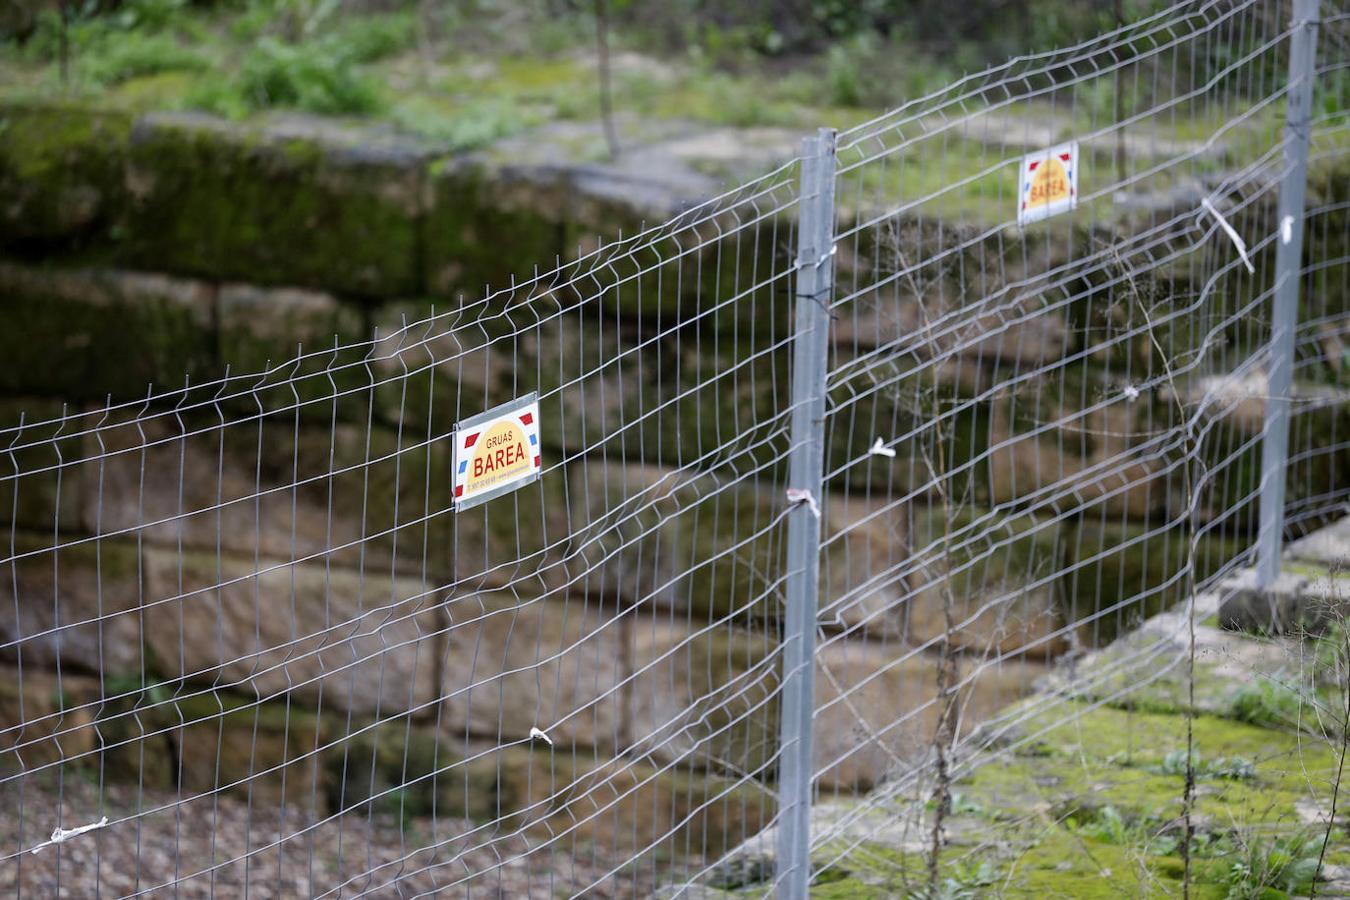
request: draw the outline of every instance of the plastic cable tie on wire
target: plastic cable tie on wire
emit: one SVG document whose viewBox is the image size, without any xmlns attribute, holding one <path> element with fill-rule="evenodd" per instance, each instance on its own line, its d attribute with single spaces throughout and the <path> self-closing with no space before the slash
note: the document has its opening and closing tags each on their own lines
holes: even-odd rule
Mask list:
<svg viewBox="0 0 1350 900">
<path fill-rule="evenodd" d="M 1245 243 L 1237 232 L 1218 211 L 1208 198 L 1203 198 L 1201 202 L 1203 207 L 1213 215 L 1235 246 L 1249 273 L 1255 274 L 1255 268 L 1248 256 Z"/>
<path fill-rule="evenodd" d="M 97 822 L 71 829 L 55 828 L 51 834 L 51 839 L 32 848 L 31 853 L 36 855 L 49 845 L 58 845 L 85 833 L 105 827 L 108 823 L 108 819 L 105 815 Z"/>
<path fill-rule="evenodd" d="M 830 250 L 818 258 L 813 265 L 814 269 L 819 269 L 822 265 L 836 255 L 837 251 L 837 244 L 832 244 Z M 798 270 L 804 268 L 807 264 L 799 259 L 795 267 Z"/>
<path fill-rule="evenodd" d="M 543 740 L 548 746 L 553 746 L 553 742 L 549 736 L 543 731 L 536 727 L 531 727 L 529 734 L 530 740 L 537 739 Z"/>
<path fill-rule="evenodd" d="M 805 504 L 816 518 L 820 518 L 820 508 L 815 498 L 809 490 L 798 488 L 788 488 L 786 492 L 786 496 L 789 502 L 793 505 Z"/>
<path fill-rule="evenodd" d="M 869 452 L 870 455 L 882 456 L 893 459 L 896 455 L 896 449 L 887 447 L 881 437 L 877 437 Z"/>
<path fill-rule="evenodd" d="M 1123 390 L 1123 394 L 1127 401 L 1134 402 L 1140 395 L 1139 389 L 1132 385 L 1126 385 Z"/>
</svg>

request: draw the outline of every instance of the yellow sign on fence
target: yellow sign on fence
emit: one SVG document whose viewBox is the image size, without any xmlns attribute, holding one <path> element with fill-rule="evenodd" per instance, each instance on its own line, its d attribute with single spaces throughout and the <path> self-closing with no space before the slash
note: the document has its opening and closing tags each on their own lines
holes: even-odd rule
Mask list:
<svg viewBox="0 0 1350 900">
<path fill-rule="evenodd" d="M 461 423 L 454 433 L 454 468 L 453 495 L 454 507 L 458 510 L 509 492 L 535 480 L 542 470 L 539 442 L 539 408 L 536 396 L 532 394 L 487 411 Z"/>
<path fill-rule="evenodd" d="M 1020 175 L 1018 218 L 1019 226 L 1036 221 L 1073 209 L 1076 205 L 1078 196 L 1078 146 L 1075 141 L 1026 156 L 1023 160 Z"/>
</svg>

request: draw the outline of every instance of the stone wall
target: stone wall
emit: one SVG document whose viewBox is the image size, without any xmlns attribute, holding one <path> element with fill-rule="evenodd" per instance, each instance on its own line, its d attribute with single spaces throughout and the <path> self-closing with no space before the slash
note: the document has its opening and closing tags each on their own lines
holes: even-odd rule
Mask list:
<svg viewBox="0 0 1350 900">
<path fill-rule="evenodd" d="M 633 789 L 604 803 L 588 829 L 690 830 L 694 844 L 729 847 L 772 815 L 772 803 L 736 778 L 774 778 L 790 323 L 787 221 L 694 252 L 670 234 L 643 258 L 619 254 L 583 288 L 534 287 L 478 304 L 482 284 L 502 285 L 595 232 L 612 233 L 673 212 L 585 188 L 588 173 L 453 157 L 398 137 L 291 120 L 232 126 L 208 118 L 9 105 L 0 142 L 0 286 L 9 326 L 0 332 L 2 422 L 16 423 L 0 505 L 14 557 L 0 588 L 4 728 L 21 721 L 25 765 L 102 763 L 110 774 L 168 787 L 307 799 L 316 785 L 329 811 L 389 799 L 480 821 L 527 816 L 543 802 L 560 822 L 621 781 Z M 1247 552 L 1258 418 L 1249 413 L 1251 387 L 1206 413 L 1194 448 L 1165 443 L 1209 393 L 1196 374 L 1128 398 L 1120 371 L 1143 383 L 1161 370 L 1156 348 L 1191 339 L 1179 326 L 1115 342 L 1137 324 L 1130 309 L 1086 303 L 1063 281 L 963 316 L 963 305 L 1045 276 L 1045 237 L 994 235 L 970 251 L 961 275 L 858 295 L 836 320 L 828 431 L 816 757 L 823 789 L 861 791 L 924 753 L 937 719 L 935 649 L 953 620 L 964 728 L 1025 692 L 1060 655 L 1105 640 Z M 545 478 L 513 494 L 459 515 L 450 511 L 449 433 L 456 420 L 531 390 L 541 393 Z M 1350 429 L 1335 368 L 1299 427 Z M 1314 496 L 1350 462 L 1345 447 L 1301 462 L 1294 496 Z M 880 237 L 839 253 L 841 284 L 893 263 Z M 228 365 L 236 378 L 167 404 L 108 406 L 159 389 L 213 382 Z M 1196 511 L 1187 452 L 1222 474 Z M 1162 273 L 1148 287 L 1163 298 L 1192 296 L 1185 273 Z M 577 769 L 561 775 L 529 733 L 542 727 Z M 920 249 L 943 239 L 929 222 L 895 224 Z M 903 437 L 894 460 L 867 453 L 874 440 Z M 569 784 L 566 804 L 539 792 L 550 778 Z"/>
</svg>

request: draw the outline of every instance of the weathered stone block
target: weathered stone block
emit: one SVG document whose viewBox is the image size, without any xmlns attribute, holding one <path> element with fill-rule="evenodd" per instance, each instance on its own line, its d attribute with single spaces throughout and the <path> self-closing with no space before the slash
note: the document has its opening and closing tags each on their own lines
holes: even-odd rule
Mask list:
<svg viewBox="0 0 1350 900">
<path fill-rule="evenodd" d="M 7 775 L 63 762 L 89 767 L 97 767 L 97 754 L 102 744 L 93 722 L 100 695 L 98 679 L 92 677 L 69 674 L 58 675 L 27 664 L 22 669 L 6 666 L 0 669 L 0 771 Z"/>
<path fill-rule="evenodd" d="M 381 418 L 421 430 L 429 420 L 437 434 L 450 430 L 456 421 L 534 390 L 541 403 L 541 438 L 546 448 L 569 458 L 582 453 L 708 468 L 716 462 L 745 468 L 773 465 L 782 454 L 775 434 L 785 423 L 788 346 L 766 347 L 692 330 L 649 332 L 631 321 L 608 314 L 560 312 L 556 301 L 546 297 L 500 316 L 469 312 L 439 317 L 432 324 L 401 330 L 408 310 L 390 310 L 370 365 L 382 382 L 375 397 Z"/>
<path fill-rule="evenodd" d="M 189 420 L 165 411 L 133 422 L 108 422 L 85 442 L 101 446 L 102 453 L 77 466 L 83 526 L 89 533 L 136 536 L 165 548 L 185 547 L 250 556 L 256 554 L 364 570 L 371 579 L 445 572 L 450 531 L 447 441 L 427 443 L 425 438 L 371 426 L 297 421 L 295 412 L 255 413 L 231 418 L 222 429 L 219 417 L 197 415 Z"/>
<path fill-rule="evenodd" d="M 53 535 L 21 532 L 14 535 L 12 549 L 6 546 L 8 576 L 0 586 L 0 641 L 16 643 L 0 651 L 0 657 L 30 667 L 116 674 L 138 671 L 148 661 L 141 658 L 142 617 L 137 610 L 140 599 L 138 581 L 142 574 L 134 542 L 122 540 L 83 540 L 67 537 L 53 550 Z"/>
<path fill-rule="evenodd" d="M 663 762 L 672 762 L 729 775 L 769 780 L 775 775 L 771 764 L 778 746 L 779 660 L 773 635 L 723 626 L 664 620 L 660 615 L 633 622 L 631 733 L 638 749 Z"/>
<path fill-rule="evenodd" d="M 326 292 L 289 288 L 268 289 L 249 284 L 232 283 L 219 286 L 217 299 L 216 322 L 219 334 L 220 361 L 236 374 L 261 372 L 294 358 L 299 352 L 312 353 L 333 347 L 335 343 L 350 344 L 368 338 L 360 310 L 354 305 L 343 302 Z M 353 379 L 345 378 L 342 383 L 347 384 Z"/>
<path fill-rule="evenodd" d="M 426 150 L 387 135 L 350 133 L 337 126 L 300 118 L 277 119 L 265 125 L 239 124 L 194 114 L 152 114 L 139 119 L 131 132 L 127 178 L 132 204 L 129 212 L 126 256 L 135 263 L 176 272 L 257 283 L 304 286 L 358 295 L 398 296 L 418 292 L 418 221 L 424 209 L 422 171 Z"/>
<path fill-rule="evenodd" d="M 987 473 L 987 495 L 991 503 L 1027 502 L 1038 511 L 1069 514 L 1090 507 L 1105 507 L 1110 513 L 1141 521 L 1160 516 L 1184 503 L 1178 493 L 1176 472 L 1147 440 L 1166 440 L 1171 426 L 1166 414 L 1155 417 L 1146 400 L 1136 405 L 1119 393 L 1116 402 L 1102 402 L 1109 385 L 1080 381 L 1076 388 L 1058 378 L 1017 391 L 1005 391 L 991 403 L 990 453 L 977 467 Z"/>
<path fill-rule="evenodd" d="M 950 695 L 938 694 L 939 657 L 905 645 L 835 638 L 818 647 L 814 723 L 815 778 L 822 789 L 866 792 L 886 776 L 925 762 L 932 750 L 934 737 L 945 703 L 952 703 L 955 734 L 966 734 L 992 715 L 1035 690 L 1038 680 L 1051 669 L 1046 663 L 1025 659 L 987 660 L 977 656 L 960 656 L 953 669 Z"/>
<path fill-rule="evenodd" d="M 759 785 L 634 762 L 510 748 L 494 754 L 493 768 L 497 773 L 492 793 L 496 800 L 488 821 L 502 816 L 509 825 L 523 825 L 546 835 L 565 833 L 615 849 L 630 848 L 636 854 L 654 845 L 675 848 L 698 847 L 711 855 L 725 853 L 760 831 L 775 814 L 774 798 Z"/>
<path fill-rule="evenodd" d="M 569 466 L 573 569 L 582 573 L 578 586 L 600 596 L 621 598 L 624 602 L 677 609 L 705 619 L 774 617 L 779 611 L 786 498 L 774 481 L 742 483 L 651 466 L 628 466 L 584 461 Z M 878 633 L 895 633 L 900 626 L 899 593 L 883 573 L 904 558 L 905 522 L 898 509 L 883 502 L 829 495 L 823 505 L 827 538 L 823 555 L 821 605 L 824 619 L 845 626 L 866 624 Z"/>
<path fill-rule="evenodd" d="M 717 627 L 706 629 L 651 619 L 635 621 L 632 726 L 638 749 L 658 760 L 723 774 L 769 781 L 777 775 L 773 762 L 779 745 L 779 657 L 772 635 Z M 902 642 L 881 642 L 840 635 L 825 639 L 816 651 L 815 777 L 822 790 L 865 791 L 895 770 L 918 763 L 929 753 L 940 709 L 938 687 L 939 657 Z M 1049 664 L 1030 659 L 993 660 L 963 653 L 955 665 L 952 684 L 958 733 L 965 733 L 1011 702 L 1029 693 Z"/>
<path fill-rule="evenodd" d="M 187 678 L 196 683 L 231 684 L 265 698 L 286 695 L 360 713 L 418 710 L 427 714 L 440 694 L 437 663 L 442 646 L 435 594 L 423 581 L 259 556 L 243 557 L 145 548 L 145 642 L 155 655 L 158 669 L 168 678 Z"/>
<path fill-rule="evenodd" d="M 1067 543 L 1062 527 L 1056 521 L 983 510 L 936 507 L 915 510 L 910 546 L 912 555 L 897 571 L 897 591 L 903 595 L 903 634 L 911 644 L 926 644 L 942 639 L 950 617 L 952 642 L 967 651 L 991 654 L 1017 654 L 1029 658 L 1050 658 L 1067 648 L 1057 579 L 1063 568 Z"/>
<path fill-rule="evenodd" d="M 620 687 L 626 674 L 627 623 L 613 615 L 613 604 L 562 595 L 529 599 L 504 593 L 460 596 L 446 602 L 442 610 L 447 622 L 441 688 L 444 733 L 466 742 L 475 737 L 515 740 L 528 739 L 532 727 L 543 729 L 558 746 L 616 747 L 623 729 Z"/>
</svg>

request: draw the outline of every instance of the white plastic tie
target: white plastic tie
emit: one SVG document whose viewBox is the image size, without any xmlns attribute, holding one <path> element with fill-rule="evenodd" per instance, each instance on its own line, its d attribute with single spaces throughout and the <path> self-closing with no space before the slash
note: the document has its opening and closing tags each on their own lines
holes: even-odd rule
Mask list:
<svg viewBox="0 0 1350 900">
<path fill-rule="evenodd" d="M 1134 385 L 1126 385 L 1123 390 L 1123 394 L 1127 401 L 1133 402 L 1139 398 L 1140 392 Z"/>
<path fill-rule="evenodd" d="M 536 739 L 543 740 L 548 746 L 553 746 L 553 742 L 549 736 L 543 731 L 536 727 L 531 727 L 529 735 L 531 740 Z"/>
<path fill-rule="evenodd" d="M 794 505 L 805 504 L 817 519 L 821 518 L 820 508 L 815 498 L 809 490 L 797 488 L 788 488 L 786 492 L 786 496 L 789 502 Z"/>
<path fill-rule="evenodd" d="M 85 833 L 105 827 L 108 823 L 108 819 L 105 815 L 97 822 L 70 829 L 65 829 L 58 827 L 53 830 L 50 840 L 32 848 L 31 853 L 36 855 L 49 845 L 58 845 Z"/>
<path fill-rule="evenodd" d="M 868 452 L 872 455 L 894 458 L 896 455 L 896 449 L 885 446 L 883 439 L 878 436 Z"/>
<path fill-rule="evenodd" d="M 836 255 L 838 247 L 835 243 L 829 251 L 821 256 L 812 264 L 798 258 L 794 268 L 799 270 L 806 267 L 807 265 L 811 265 L 817 269 Z"/>
<path fill-rule="evenodd" d="M 1287 245 L 1293 240 L 1293 228 L 1294 220 L 1292 216 L 1286 215 L 1281 222 L 1281 239 L 1283 244 Z"/>
<path fill-rule="evenodd" d="M 1207 197 L 1202 199 L 1202 206 L 1213 215 L 1235 246 L 1249 273 L 1255 274 L 1255 268 L 1248 256 L 1245 243 L 1237 232 L 1218 211 Z"/>
</svg>

